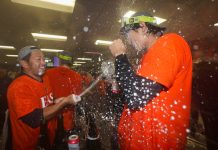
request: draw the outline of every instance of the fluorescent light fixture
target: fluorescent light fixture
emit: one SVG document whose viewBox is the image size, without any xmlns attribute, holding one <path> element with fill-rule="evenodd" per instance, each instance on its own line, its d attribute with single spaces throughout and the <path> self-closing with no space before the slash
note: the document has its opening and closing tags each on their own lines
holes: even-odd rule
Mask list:
<svg viewBox="0 0 218 150">
<path fill-rule="evenodd" d="M 214 26 L 218 26 L 218 23 L 215 23 Z"/>
<path fill-rule="evenodd" d="M 102 53 L 96 52 L 85 52 L 83 53 L 87 54 L 100 55 L 104 55 Z"/>
<path fill-rule="evenodd" d="M 81 64 L 83 64 L 87 62 L 79 61 L 74 61 L 74 63 Z"/>
<path fill-rule="evenodd" d="M 12 2 L 28 5 L 38 7 L 60 11 L 64 12 L 71 13 L 73 12 L 76 0 L 11 0 Z"/>
<path fill-rule="evenodd" d="M 123 17 L 125 18 L 129 18 L 134 14 L 137 12 L 133 11 L 129 10 L 131 11 L 126 12 Z"/>
<path fill-rule="evenodd" d="M 15 50 L 15 47 L 13 46 L 8 46 L 0 45 L 0 49 Z"/>
<path fill-rule="evenodd" d="M 12 55 L 8 54 L 5 56 L 10 57 L 18 57 L 18 55 Z"/>
<path fill-rule="evenodd" d="M 85 60 L 83 61 L 87 60 L 91 61 L 93 59 L 89 58 L 77 58 L 77 60 Z"/>
<path fill-rule="evenodd" d="M 75 66 L 81 66 L 83 64 L 72 64 Z"/>
<path fill-rule="evenodd" d="M 96 40 L 95 45 L 108 45 L 112 44 L 112 41 L 108 41 L 100 40 Z"/>
<path fill-rule="evenodd" d="M 166 21 L 166 19 L 154 16 L 155 20 L 156 18 L 157 24 L 160 24 Z"/>
<path fill-rule="evenodd" d="M 61 52 L 65 50 L 55 49 L 49 49 L 41 48 L 41 51 L 48 52 Z"/>
<path fill-rule="evenodd" d="M 66 41 L 67 39 L 67 37 L 66 36 L 58 35 L 43 34 L 39 33 L 31 33 L 35 40 L 36 39 L 50 40 L 57 41 Z"/>
</svg>

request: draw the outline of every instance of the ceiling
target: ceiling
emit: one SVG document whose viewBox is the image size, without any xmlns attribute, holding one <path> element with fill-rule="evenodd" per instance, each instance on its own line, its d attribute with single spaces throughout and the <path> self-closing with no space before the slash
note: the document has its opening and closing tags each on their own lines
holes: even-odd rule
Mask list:
<svg viewBox="0 0 218 150">
<path fill-rule="evenodd" d="M 83 52 L 98 52 L 103 54 L 102 57 L 106 59 L 111 57 L 107 46 L 99 46 L 94 44 L 97 39 L 107 40 L 111 41 L 119 37 L 119 33 L 120 23 L 117 21 L 129 10 L 145 10 L 159 17 L 167 19 L 162 25 L 167 27 L 167 32 L 175 32 L 180 34 L 191 43 L 202 42 L 207 45 L 215 45 L 217 48 L 218 38 L 218 28 L 213 25 L 218 22 L 218 0 L 138 0 L 77 0 L 75 6 L 73 13 L 67 13 L 14 3 L 9 0 L 1 0 L 0 5 L 0 45 L 7 45 L 14 46 L 17 50 L 6 50 L 0 49 L 0 65 L 11 65 L 15 66 L 16 62 L 16 58 L 11 58 L 4 56 L 7 54 L 16 54 L 19 49 L 27 45 L 35 45 L 44 48 L 62 49 L 73 52 L 74 58 L 81 57 L 91 57 L 95 60 L 99 55 L 87 54 Z M 34 40 L 30 33 L 37 32 L 59 35 L 66 35 L 68 38 L 66 42 L 60 42 L 44 40 Z M 56 54 L 53 53 L 46 53 L 46 56 L 52 56 Z"/>
</svg>

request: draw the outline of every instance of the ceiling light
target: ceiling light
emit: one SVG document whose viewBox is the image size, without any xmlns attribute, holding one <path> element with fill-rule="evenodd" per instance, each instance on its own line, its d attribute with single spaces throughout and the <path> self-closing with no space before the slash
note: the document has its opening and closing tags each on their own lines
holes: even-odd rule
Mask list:
<svg viewBox="0 0 218 150">
<path fill-rule="evenodd" d="M 154 18 L 155 18 L 157 22 L 155 23 L 160 24 L 166 21 L 166 19 L 154 16 Z"/>
<path fill-rule="evenodd" d="M 76 0 L 11 0 L 12 2 L 28 5 L 38 7 L 49 9 L 65 12 L 71 13 L 73 12 Z"/>
<path fill-rule="evenodd" d="M 91 61 L 93 59 L 89 58 L 77 58 L 77 60 L 87 60 Z"/>
<path fill-rule="evenodd" d="M 43 34 L 39 33 L 31 33 L 35 40 L 36 39 L 42 39 L 47 40 L 62 41 L 66 41 L 67 39 L 67 37 L 66 36 L 58 35 Z"/>
<path fill-rule="evenodd" d="M 74 63 L 83 64 L 87 62 L 78 61 L 74 61 Z"/>
<path fill-rule="evenodd" d="M 8 54 L 5 56 L 10 57 L 18 57 L 18 55 L 12 55 Z"/>
<path fill-rule="evenodd" d="M 41 51 L 48 52 L 61 52 L 65 50 L 55 49 L 49 49 L 41 48 Z"/>
<path fill-rule="evenodd" d="M 81 66 L 83 64 L 72 64 L 75 66 Z"/>
<path fill-rule="evenodd" d="M 112 43 L 112 41 L 108 41 L 100 40 L 96 40 L 95 45 L 111 45 Z"/>
<path fill-rule="evenodd" d="M 133 11 L 129 10 L 131 11 L 126 12 L 123 17 L 125 18 L 129 18 L 134 14 L 137 12 Z"/>
<path fill-rule="evenodd" d="M 100 55 L 104 55 L 102 53 L 96 52 L 83 52 L 87 54 Z"/>
<path fill-rule="evenodd" d="M 218 23 L 215 23 L 214 26 L 218 26 Z"/>
<path fill-rule="evenodd" d="M 0 45 L 0 49 L 15 50 L 15 47 L 12 46 L 8 46 Z"/>
</svg>

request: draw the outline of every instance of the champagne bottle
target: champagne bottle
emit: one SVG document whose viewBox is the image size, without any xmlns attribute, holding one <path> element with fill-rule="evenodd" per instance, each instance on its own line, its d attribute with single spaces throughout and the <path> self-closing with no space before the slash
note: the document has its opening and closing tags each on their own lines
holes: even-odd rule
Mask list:
<svg viewBox="0 0 218 150">
<path fill-rule="evenodd" d="M 63 120 L 63 115 L 61 114 L 59 114 L 57 118 L 57 126 L 54 142 L 53 149 L 58 150 L 67 150 L 68 148 L 66 137 L 66 133 L 64 129 Z"/>
<path fill-rule="evenodd" d="M 40 133 L 38 139 L 37 150 L 49 150 L 50 148 L 49 139 L 47 133 L 47 125 L 46 121 L 42 116 L 40 123 Z"/>
<path fill-rule="evenodd" d="M 88 120 L 87 118 L 88 124 L 88 129 L 86 141 L 86 149 L 91 150 L 97 150 L 95 149 L 101 150 L 102 148 L 101 144 L 100 135 L 96 124 L 95 115 L 93 114 L 88 114 Z"/>
</svg>

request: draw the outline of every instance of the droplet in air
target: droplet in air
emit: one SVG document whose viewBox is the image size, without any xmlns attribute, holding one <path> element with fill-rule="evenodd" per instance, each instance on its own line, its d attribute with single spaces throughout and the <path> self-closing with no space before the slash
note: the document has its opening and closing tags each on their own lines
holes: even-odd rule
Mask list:
<svg viewBox="0 0 218 150">
<path fill-rule="evenodd" d="M 188 107 L 185 105 L 183 105 L 182 108 L 185 109 Z"/>
<path fill-rule="evenodd" d="M 176 117 L 172 116 L 171 115 L 170 120 L 175 120 L 175 118 Z"/>
<path fill-rule="evenodd" d="M 88 32 L 89 28 L 85 26 L 83 29 L 84 32 Z"/>
<path fill-rule="evenodd" d="M 190 129 L 186 129 L 186 132 L 189 133 L 190 133 Z"/>
</svg>

